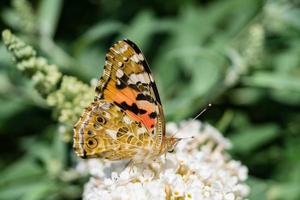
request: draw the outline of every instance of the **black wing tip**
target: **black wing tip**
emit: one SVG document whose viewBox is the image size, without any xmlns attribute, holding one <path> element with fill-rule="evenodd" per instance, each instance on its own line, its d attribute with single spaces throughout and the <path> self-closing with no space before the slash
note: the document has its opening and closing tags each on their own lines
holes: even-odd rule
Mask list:
<svg viewBox="0 0 300 200">
<path fill-rule="evenodd" d="M 139 54 L 139 53 L 143 54 L 142 52 L 136 44 L 129 39 L 127 38 L 124 39 L 119 41 L 123 41 L 125 42 L 132 48 L 133 48 L 134 51 Z M 161 102 L 158 92 L 156 85 L 153 81 L 152 83 L 152 87 L 154 91 L 156 98 L 159 103 L 160 105 L 161 103 Z M 149 66 L 147 62 L 146 63 L 146 59 L 144 59 L 142 63 L 142 64 L 144 67 L 147 73 L 151 74 L 151 71 Z"/>
<path fill-rule="evenodd" d="M 127 43 L 129 45 L 138 53 L 142 53 L 138 46 L 132 41 L 128 39 L 124 39 L 123 41 Z"/>
<path fill-rule="evenodd" d="M 131 40 L 127 38 L 123 39 L 122 39 L 116 42 L 113 46 L 123 41 L 124 42 L 126 43 L 138 53 L 142 53 L 142 52 L 139 47 L 138 47 L 136 43 L 135 43 Z"/>
<path fill-rule="evenodd" d="M 131 45 L 138 46 L 135 44 L 136 43 L 131 40 L 127 38 L 123 38 L 125 39 L 121 39 L 116 42 L 117 43 L 124 42 L 130 45 L 131 47 Z"/>
<path fill-rule="evenodd" d="M 135 43 L 133 41 L 127 38 L 124 39 L 120 41 L 123 41 L 127 43 Z"/>
</svg>

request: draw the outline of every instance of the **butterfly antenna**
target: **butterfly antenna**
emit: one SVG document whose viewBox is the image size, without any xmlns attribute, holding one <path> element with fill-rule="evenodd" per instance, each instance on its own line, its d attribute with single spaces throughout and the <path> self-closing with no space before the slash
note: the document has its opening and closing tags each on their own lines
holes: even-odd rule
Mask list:
<svg viewBox="0 0 300 200">
<path fill-rule="evenodd" d="M 203 114 L 206 110 L 212 106 L 213 105 L 209 103 L 203 110 L 192 119 L 192 121 L 196 120 L 197 118 Z"/>
<path fill-rule="evenodd" d="M 209 109 L 212 105 L 210 102 L 203 110 L 194 117 L 191 121 L 193 122 L 194 121 L 199 117 L 207 110 L 208 110 L 208 107 Z M 186 125 L 176 131 L 174 135 L 175 135 L 181 130 L 187 127 L 188 126 L 190 125 L 188 124 L 186 124 Z M 192 137 L 180 138 L 177 139 L 185 139 L 194 138 L 194 136 L 190 136 Z"/>
</svg>

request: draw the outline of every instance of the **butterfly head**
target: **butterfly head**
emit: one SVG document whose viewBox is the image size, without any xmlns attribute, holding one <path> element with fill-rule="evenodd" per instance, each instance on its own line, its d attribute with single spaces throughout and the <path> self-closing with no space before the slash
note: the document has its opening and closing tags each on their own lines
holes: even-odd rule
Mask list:
<svg viewBox="0 0 300 200">
<path fill-rule="evenodd" d="M 172 153 L 174 150 L 176 146 L 181 139 L 182 138 L 177 138 L 173 136 L 169 136 L 171 137 L 166 137 L 165 140 L 165 145 L 163 151 L 166 152 Z"/>
</svg>

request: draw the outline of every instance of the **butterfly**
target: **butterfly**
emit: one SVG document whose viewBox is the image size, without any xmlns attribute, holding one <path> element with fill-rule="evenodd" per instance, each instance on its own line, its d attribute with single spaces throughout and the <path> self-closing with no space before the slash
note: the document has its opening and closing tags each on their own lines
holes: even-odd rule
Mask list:
<svg viewBox="0 0 300 200">
<path fill-rule="evenodd" d="M 87 107 L 74 127 L 73 147 L 77 155 L 83 158 L 102 158 L 110 160 L 118 160 L 129 159 L 135 163 L 141 163 L 147 160 L 152 160 L 161 155 L 174 150 L 176 145 L 180 139 L 173 136 L 167 136 L 165 128 L 165 120 L 162 106 L 158 91 L 149 67 L 140 49 L 132 41 L 125 39 L 118 42 L 111 47 L 107 53 L 104 67 L 104 71 L 96 86 L 96 95 L 93 102 Z"/>
</svg>

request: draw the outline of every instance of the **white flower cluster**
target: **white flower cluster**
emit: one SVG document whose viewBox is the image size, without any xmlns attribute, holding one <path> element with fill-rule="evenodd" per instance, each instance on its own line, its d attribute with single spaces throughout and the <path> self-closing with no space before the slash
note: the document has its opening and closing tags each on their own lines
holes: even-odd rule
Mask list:
<svg viewBox="0 0 300 200">
<path fill-rule="evenodd" d="M 197 121 L 188 121 L 180 123 L 179 130 L 177 125 L 173 123 L 167 124 L 167 132 L 179 133 L 175 136 L 187 138 L 180 141 L 174 153 L 169 153 L 165 156 L 163 155 L 147 167 L 134 166 L 125 168 L 125 162 L 110 162 L 97 159 L 91 159 L 87 161 L 80 161 L 76 169 L 82 173 L 90 173 L 91 177 L 84 187 L 83 199 L 88 200 L 100 199 L 103 200 L 133 200 L 131 199 L 145 200 L 149 199 L 154 200 L 190 200 L 194 199 L 201 200 L 238 200 L 245 199 L 249 192 L 249 188 L 245 183 L 248 171 L 246 167 L 239 162 L 231 159 L 224 149 L 230 148 L 230 143 L 215 129 L 209 125 L 205 125 Z"/>
</svg>

